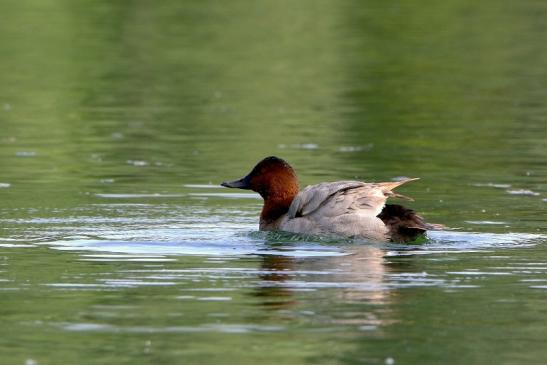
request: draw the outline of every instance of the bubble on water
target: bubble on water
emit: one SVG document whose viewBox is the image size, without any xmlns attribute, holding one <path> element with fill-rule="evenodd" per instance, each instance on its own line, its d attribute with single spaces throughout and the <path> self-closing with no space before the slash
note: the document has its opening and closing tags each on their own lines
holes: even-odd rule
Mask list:
<svg viewBox="0 0 547 365">
<path fill-rule="evenodd" d="M 35 360 L 30 358 L 25 360 L 25 365 L 36 365 L 39 363 Z"/>
<path fill-rule="evenodd" d="M 389 357 L 385 359 L 384 364 L 387 365 L 393 365 L 395 364 L 395 360 L 391 357 Z"/>
<path fill-rule="evenodd" d="M 8 188 L 12 185 L 10 183 L 0 183 L 0 188 Z"/>
<path fill-rule="evenodd" d="M 11 111 L 12 107 L 9 103 L 5 103 L 3 106 L 4 111 Z"/>
<path fill-rule="evenodd" d="M 124 137 L 124 135 L 123 134 L 119 132 L 114 132 L 116 133 L 112 133 L 111 136 L 114 139 L 123 139 Z"/>
</svg>

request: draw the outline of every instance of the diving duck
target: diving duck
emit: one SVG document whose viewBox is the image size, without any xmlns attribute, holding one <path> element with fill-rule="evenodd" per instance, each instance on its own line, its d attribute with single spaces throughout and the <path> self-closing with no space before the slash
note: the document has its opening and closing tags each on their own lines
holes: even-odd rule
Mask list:
<svg viewBox="0 0 547 365">
<path fill-rule="evenodd" d="M 256 165 L 249 174 L 238 180 L 222 182 L 222 186 L 230 188 L 248 189 L 257 192 L 265 200 L 260 217 L 259 229 L 265 231 L 273 231 L 277 230 L 301 234 L 341 236 L 379 242 L 411 242 L 424 235 L 427 230 L 441 228 L 441 225 L 429 224 L 412 210 L 396 204 L 385 204 L 388 197 L 395 197 L 411 199 L 392 191 L 397 187 L 417 179 L 411 178 L 393 182 L 368 183 L 357 181 L 347 181 L 327 182 L 308 186 L 300 192 L 297 176 L 293 168 L 281 158 L 271 156 L 265 158 Z"/>
</svg>

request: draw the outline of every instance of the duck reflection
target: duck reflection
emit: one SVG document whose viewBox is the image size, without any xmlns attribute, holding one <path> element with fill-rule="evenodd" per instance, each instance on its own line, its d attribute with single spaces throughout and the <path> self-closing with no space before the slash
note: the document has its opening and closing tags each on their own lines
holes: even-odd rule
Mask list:
<svg viewBox="0 0 547 365">
<path fill-rule="evenodd" d="M 303 291 L 334 290 L 333 296 L 346 302 L 358 301 L 373 304 L 386 304 L 394 299 L 394 294 L 389 287 L 390 274 L 393 270 L 398 271 L 386 258 L 386 250 L 378 247 L 361 245 L 348 248 L 345 255 L 340 256 L 305 258 L 298 258 L 287 256 L 263 255 L 261 265 L 260 283 L 255 293 L 256 296 L 263 298 L 262 305 L 274 309 L 287 308 L 297 304 L 299 295 Z"/>
<path fill-rule="evenodd" d="M 280 309 L 292 307 L 297 302 L 294 295 L 293 290 L 288 284 L 293 278 L 296 265 L 296 261 L 293 257 L 269 255 L 263 255 L 261 264 L 260 285 L 255 293 L 256 296 L 263 298 L 261 304 L 265 307 L 276 309 Z"/>
</svg>

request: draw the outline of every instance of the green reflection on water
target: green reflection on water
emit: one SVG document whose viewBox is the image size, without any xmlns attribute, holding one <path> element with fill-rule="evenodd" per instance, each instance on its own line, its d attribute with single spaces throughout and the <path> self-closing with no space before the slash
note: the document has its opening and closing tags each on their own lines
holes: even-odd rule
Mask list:
<svg viewBox="0 0 547 365">
<path fill-rule="evenodd" d="M 210 225 L 224 227 L 232 245 L 237 243 L 227 222 L 237 221 L 230 209 L 245 219 L 237 230 L 257 229 L 248 222 L 259 209 L 258 200 L 187 196 L 210 191 L 190 188 L 182 184 L 207 184 L 241 176 L 262 156 L 277 154 L 295 165 L 304 184 L 337 179 L 383 180 L 402 175 L 423 177 L 421 181 L 404 188 L 406 194 L 417 198 L 413 206 L 433 221 L 474 231 L 545 233 L 545 215 L 547 142 L 545 2 L 537 1 L 453 1 L 416 3 L 368 1 L 234 1 L 168 2 L 120 1 L 5 1 L 0 4 L 0 183 L 11 184 L 0 189 L 2 239 L 51 241 L 84 234 L 105 239 L 116 229 L 144 238 L 153 229 L 179 229 L 193 240 L 204 238 L 198 228 L 209 214 L 219 218 Z M 544 358 L 544 290 L 528 288 L 547 279 L 544 269 L 518 270 L 507 276 L 471 277 L 447 273 L 547 262 L 543 243 L 534 248 L 498 249 L 487 252 L 387 259 L 381 251 L 365 251 L 358 259 L 290 259 L 243 256 L 216 266 L 275 271 L 219 279 L 209 273 L 191 282 L 191 276 L 173 277 L 173 285 L 158 286 L 67 288 L 50 285 L 63 283 L 104 284 L 101 279 L 132 279 L 127 270 L 157 267 L 176 270 L 214 266 L 203 257 L 179 256 L 173 262 L 81 261 L 90 253 L 57 251 L 44 247 L 0 247 L 1 324 L 5 334 L 0 339 L 1 362 L 20 364 L 35 358 L 39 365 L 63 362 L 101 363 L 364 363 L 381 364 L 391 357 L 398 363 L 536 363 Z M 327 276 L 301 275 L 303 284 L 349 281 L 373 286 L 362 290 L 329 286 L 306 292 L 271 284 L 296 280 L 277 271 L 309 269 L 335 273 Z M 182 194 L 169 199 L 139 198 L 113 201 L 149 204 L 149 211 L 123 206 L 108 212 L 92 205 L 113 203 L 98 194 Z M 428 287 L 385 289 L 396 280 L 392 275 L 424 272 L 445 281 Z M 233 290 L 205 295 L 230 301 L 198 301 L 192 289 L 228 288 Z M 107 324 L 113 326 L 95 330 L 74 330 L 73 324 Z M 172 216 L 181 205 L 202 213 L 180 213 L 184 226 Z M 128 223 L 100 224 L 103 217 L 134 219 Z M 454 276 L 470 289 L 449 289 Z M 530 190 L 541 195 L 511 195 L 510 190 Z M 350 262 L 350 277 L 340 273 Z"/>
</svg>

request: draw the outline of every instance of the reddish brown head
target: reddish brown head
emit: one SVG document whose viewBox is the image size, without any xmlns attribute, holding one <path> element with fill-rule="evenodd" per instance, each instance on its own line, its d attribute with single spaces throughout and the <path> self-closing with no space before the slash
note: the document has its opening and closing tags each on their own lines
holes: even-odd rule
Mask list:
<svg viewBox="0 0 547 365">
<path fill-rule="evenodd" d="M 262 212 L 261 218 L 266 221 L 272 221 L 278 218 L 287 212 L 292 201 L 299 191 L 298 180 L 296 174 L 291 166 L 285 161 L 275 156 L 271 156 L 265 158 L 256 165 L 248 175 L 238 180 L 224 182 L 220 185 L 227 187 L 253 190 L 261 195 L 265 202 Z"/>
</svg>

